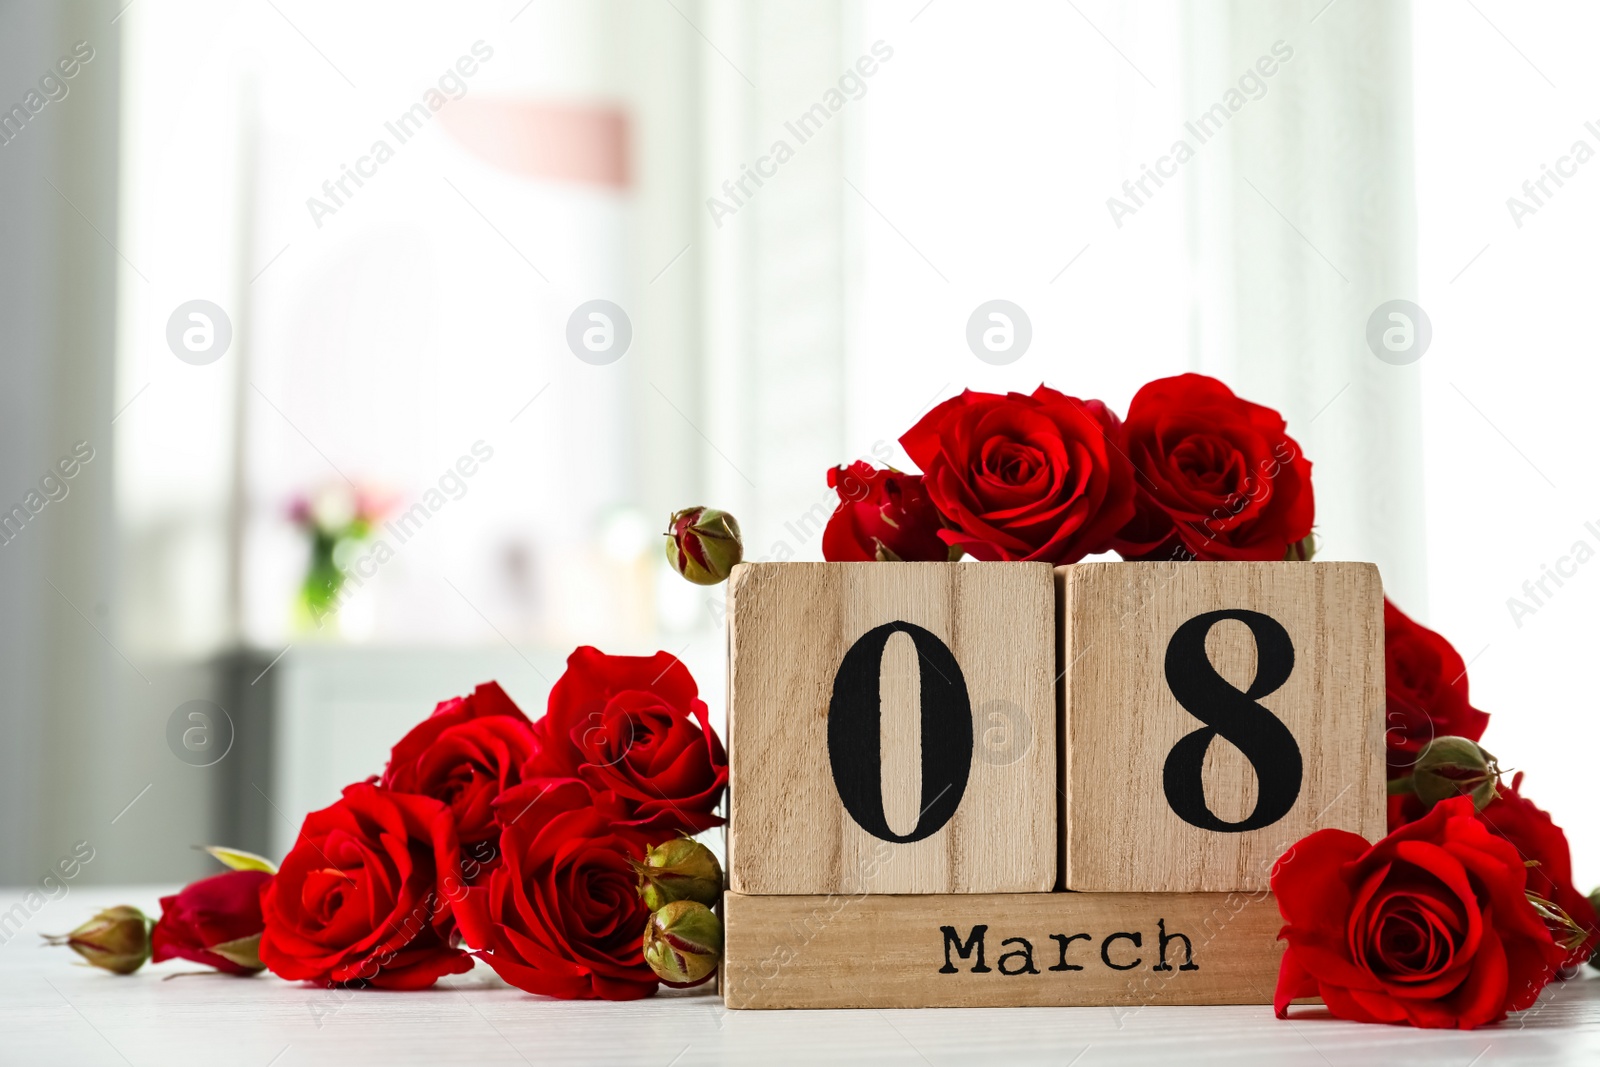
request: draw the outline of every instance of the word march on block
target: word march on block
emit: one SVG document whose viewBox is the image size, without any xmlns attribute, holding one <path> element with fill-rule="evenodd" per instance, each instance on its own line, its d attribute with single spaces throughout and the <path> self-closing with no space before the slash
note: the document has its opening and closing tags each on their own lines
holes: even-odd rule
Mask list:
<svg viewBox="0 0 1600 1067">
<path fill-rule="evenodd" d="M 1269 1003 L 1283 946 L 1275 940 L 1282 923 L 1270 893 L 1251 894 L 1099 894 L 1075 893 L 921 896 L 844 895 L 789 897 L 725 894 L 723 909 L 727 934 L 721 989 L 730 1008 L 1048 1006 Z"/>
<path fill-rule="evenodd" d="M 1318 828 L 1341 827 L 1374 839 L 1384 832 L 1382 588 L 1370 563 L 1173 563 L 823 563 L 745 564 L 735 568 L 728 590 L 730 800 L 723 989 L 729 1007 L 788 1007 L 1263 1003 L 1269 1001 L 1279 957 L 1277 908 L 1267 889 L 1273 862 L 1289 845 Z"/>
<path fill-rule="evenodd" d="M 735 569 L 728 592 L 730 786 L 729 877 L 732 890 L 750 894 L 1011 892 L 1048 891 L 1056 885 L 1057 800 L 1054 659 L 1055 598 L 1049 565 L 1024 563 L 969 566 L 934 563 L 745 564 Z"/>
</svg>

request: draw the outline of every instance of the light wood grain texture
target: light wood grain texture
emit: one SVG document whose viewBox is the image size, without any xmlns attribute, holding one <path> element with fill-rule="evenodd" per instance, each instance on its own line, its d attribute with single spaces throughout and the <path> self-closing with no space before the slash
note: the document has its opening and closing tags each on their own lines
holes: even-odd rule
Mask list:
<svg viewBox="0 0 1600 1067">
<path fill-rule="evenodd" d="M 787 897 L 726 895 L 724 999 L 730 1008 L 1151 1005 L 1158 1004 L 1270 1004 L 1282 948 L 1275 938 L 1282 923 L 1270 893 L 1252 894 L 1037 894 Z"/>
<path fill-rule="evenodd" d="M 1362 563 L 1182 563 L 1084 563 L 1056 569 L 1063 596 L 1061 639 L 1063 722 L 1063 882 L 1068 889 L 1096 891 L 1223 891 L 1265 889 L 1273 862 L 1288 846 L 1319 827 L 1344 828 L 1374 840 L 1385 832 L 1383 749 L 1384 674 L 1381 585 L 1375 566 Z M 1166 762 L 1179 740 L 1207 725 L 1179 700 L 1168 683 L 1168 649 L 1181 625 L 1204 613 L 1234 609 L 1262 613 L 1282 626 L 1293 649 L 1288 677 L 1252 702 L 1242 695 L 1258 677 L 1257 639 L 1244 621 L 1215 621 L 1205 639 L 1205 661 L 1188 664 L 1191 677 L 1214 670 L 1237 701 L 1262 706 L 1288 727 L 1301 758 L 1301 776 L 1292 807 L 1270 824 L 1236 833 L 1203 828 L 1179 816 L 1166 790 Z M 1201 778 L 1206 806 L 1222 822 L 1243 823 L 1256 809 L 1259 780 L 1253 765 L 1223 731 L 1204 752 Z"/>
<path fill-rule="evenodd" d="M 786 563 L 742 565 L 734 570 L 729 592 L 730 884 L 739 892 L 773 894 L 848 892 L 904 893 L 1044 891 L 1055 884 L 1057 847 L 1054 667 L 1055 598 L 1049 566 L 1042 564 Z M 970 771 L 954 815 L 935 834 L 913 842 L 894 842 L 869 833 L 845 808 L 829 764 L 828 719 L 835 679 L 847 651 L 868 631 L 896 620 L 922 627 L 949 647 L 968 695 L 973 723 Z M 907 633 L 894 633 L 883 648 L 880 671 L 880 792 L 888 830 L 906 837 L 945 790 L 923 783 L 919 677 L 950 673 L 919 653 Z"/>
</svg>

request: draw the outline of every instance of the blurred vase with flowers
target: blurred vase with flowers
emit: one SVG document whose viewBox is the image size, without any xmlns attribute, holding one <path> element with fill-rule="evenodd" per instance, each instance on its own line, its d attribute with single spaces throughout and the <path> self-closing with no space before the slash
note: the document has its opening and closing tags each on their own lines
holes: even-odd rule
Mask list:
<svg viewBox="0 0 1600 1067">
<path fill-rule="evenodd" d="M 340 599 L 346 577 L 344 565 L 370 536 L 374 528 L 389 509 L 389 501 L 374 489 L 336 482 L 296 497 L 289 506 L 289 517 L 308 536 L 309 552 L 306 572 L 300 587 L 296 612 L 296 624 L 301 630 L 332 629 L 337 632 Z"/>
</svg>

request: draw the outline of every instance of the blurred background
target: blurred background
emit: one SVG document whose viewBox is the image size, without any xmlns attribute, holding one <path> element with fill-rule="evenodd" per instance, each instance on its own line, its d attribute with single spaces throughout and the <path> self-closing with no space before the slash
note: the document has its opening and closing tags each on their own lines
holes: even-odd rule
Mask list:
<svg viewBox="0 0 1600 1067">
<path fill-rule="evenodd" d="M 1500 0 L 1233 2 L 858 0 L 512 0 L 444 5 L 275 0 L 0 2 L 0 735 L 0 884 L 29 884 L 87 840 L 84 881 L 177 881 L 210 869 L 190 844 L 220 842 L 280 854 L 306 812 L 382 766 L 389 744 L 440 700 L 493 676 L 533 715 L 573 646 L 679 654 L 722 719 L 722 592 L 689 586 L 666 570 L 659 536 L 671 509 L 704 502 L 739 516 L 751 559 L 819 559 L 828 467 L 863 456 L 907 466 L 896 439 L 928 406 L 965 388 L 1029 391 L 1042 381 L 1120 409 L 1146 379 L 1198 369 L 1281 411 L 1314 463 L 1322 558 L 1376 560 L 1396 604 L 1444 633 L 1469 661 L 1474 702 L 1494 715 L 1484 741 L 1570 833 L 1580 887 L 1600 882 L 1600 826 L 1592 822 L 1596 699 L 1586 674 L 1600 630 L 1600 508 L 1589 436 L 1599 375 L 1590 316 L 1600 204 L 1600 74 L 1586 53 L 1600 26 L 1594 5 Z M 976 344 L 995 300 L 1011 335 L 997 350 Z"/>
</svg>

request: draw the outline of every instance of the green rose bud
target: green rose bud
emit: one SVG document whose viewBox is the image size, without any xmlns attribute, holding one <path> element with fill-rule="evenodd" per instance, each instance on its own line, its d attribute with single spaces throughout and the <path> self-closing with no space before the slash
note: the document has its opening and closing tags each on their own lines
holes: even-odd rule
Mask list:
<svg viewBox="0 0 1600 1067">
<path fill-rule="evenodd" d="M 644 863 L 633 864 L 640 878 L 639 891 L 647 907 L 653 912 L 674 901 L 691 900 L 712 908 L 719 901 L 723 885 L 722 872 L 716 857 L 706 846 L 686 837 L 679 837 L 647 850 Z"/>
<path fill-rule="evenodd" d="M 1416 794 L 1428 807 L 1452 796 L 1465 795 L 1472 797 L 1477 810 L 1481 811 L 1495 798 L 1500 774 L 1495 757 L 1470 740 L 1460 737 L 1447 736 L 1435 738 L 1420 754 L 1412 770 L 1411 779 Z"/>
<path fill-rule="evenodd" d="M 732 569 L 742 558 L 742 543 L 738 524 L 732 515 L 719 510 L 696 506 L 678 511 L 670 517 L 665 553 L 673 569 L 689 581 L 702 585 L 715 585 L 727 579 Z"/>
<path fill-rule="evenodd" d="M 67 945 L 92 965 L 119 974 L 131 974 L 142 966 L 150 956 L 150 921 L 139 909 L 129 906 L 117 906 L 102 911 L 92 919 L 65 935 L 44 935 L 46 942 L 52 945 Z"/>
<path fill-rule="evenodd" d="M 1526 891 L 1525 896 L 1536 913 L 1545 924 L 1556 944 L 1570 953 L 1578 949 L 1587 939 L 1589 931 L 1580 925 L 1560 907 L 1530 891 Z M 1528 866 L 1536 865 L 1534 861 L 1526 861 Z"/>
<path fill-rule="evenodd" d="M 1288 546 L 1285 557 L 1285 561 L 1310 561 L 1315 555 L 1318 547 L 1315 533 L 1311 533 L 1297 543 Z"/>
<path fill-rule="evenodd" d="M 683 986 L 696 984 L 709 978 L 718 966 L 722 950 L 723 934 L 720 920 L 706 905 L 690 900 L 679 900 L 667 904 L 652 915 L 643 940 L 644 958 L 656 975 L 671 985 Z"/>
</svg>

